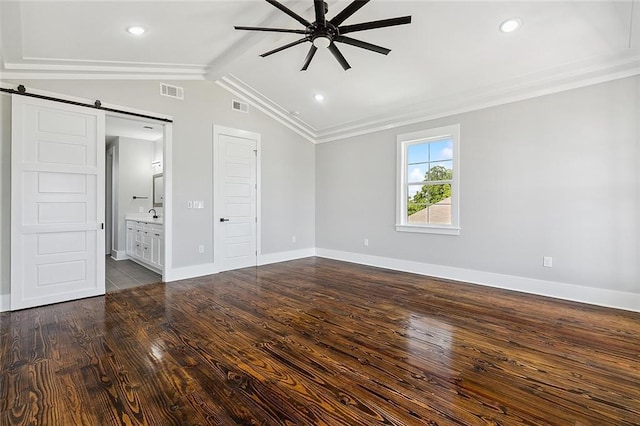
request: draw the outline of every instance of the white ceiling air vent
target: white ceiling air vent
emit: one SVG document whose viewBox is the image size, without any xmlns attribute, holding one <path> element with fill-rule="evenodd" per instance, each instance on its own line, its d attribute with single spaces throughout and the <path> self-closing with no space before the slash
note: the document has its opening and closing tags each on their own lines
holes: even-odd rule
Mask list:
<svg viewBox="0 0 640 426">
<path fill-rule="evenodd" d="M 247 103 L 236 100 L 232 100 L 232 109 L 238 111 L 246 113 L 248 113 L 248 105 Z"/>
<path fill-rule="evenodd" d="M 184 92 L 183 88 L 166 84 L 164 83 L 160 83 L 161 95 L 178 99 L 183 100 L 184 98 Z"/>
</svg>

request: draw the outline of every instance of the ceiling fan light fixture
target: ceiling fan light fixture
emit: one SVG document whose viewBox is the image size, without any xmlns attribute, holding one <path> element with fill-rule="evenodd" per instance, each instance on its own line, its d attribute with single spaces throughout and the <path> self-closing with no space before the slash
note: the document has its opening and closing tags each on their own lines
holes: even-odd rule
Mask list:
<svg viewBox="0 0 640 426">
<path fill-rule="evenodd" d="M 132 26 L 127 28 L 127 32 L 133 35 L 139 36 L 145 33 L 145 29 L 143 27 L 137 26 Z"/>
<path fill-rule="evenodd" d="M 522 21 L 518 18 L 511 18 L 507 20 L 506 20 L 500 24 L 499 28 L 501 32 L 506 33 L 510 33 L 515 31 L 520 28 L 521 24 L 522 26 Z"/>
<path fill-rule="evenodd" d="M 325 49 L 329 47 L 332 41 L 331 40 L 328 36 L 319 36 L 313 39 L 313 45 L 317 48 L 321 49 Z"/>
</svg>

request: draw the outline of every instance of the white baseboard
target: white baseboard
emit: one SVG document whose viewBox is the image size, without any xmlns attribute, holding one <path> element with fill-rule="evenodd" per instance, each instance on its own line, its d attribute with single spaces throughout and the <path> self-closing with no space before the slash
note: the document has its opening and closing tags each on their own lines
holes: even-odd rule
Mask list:
<svg viewBox="0 0 640 426">
<path fill-rule="evenodd" d="M 0 294 L 0 312 L 10 311 L 10 294 Z"/>
<path fill-rule="evenodd" d="M 316 248 L 316 256 L 389 269 L 448 279 L 544 296 L 626 310 L 640 312 L 640 294 L 610 290 L 528 278 L 452 267 L 383 257 L 320 248 Z"/>
<path fill-rule="evenodd" d="M 169 271 L 165 271 L 164 281 L 168 282 L 199 277 L 202 276 L 216 274 L 219 272 L 217 266 L 212 262 L 207 264 L 197 265 L 185 267 L 175 268 Z M 259 255 L 257 261 L 259 266 L 307 257 L 315 256 L 315 248 L 305 249 Z"/>
<path fill-rule="evenodd" d="M 185 267 L 175 268 L 169 271 L 165 271 L 164 280 L 166 282 L 176 281 L 186 279 L 194 278 L 207 275 L 217 274 L 219 271 L 217 267 L 214 263 L 203 264 Z M 297 250 L 259 255 L 257 261 L 257 265 L 259 266 L 314 256 L 315 254 L 315 248 Z"/>
<path fill-rule="evenodd" d="M 501 274 L 411 261 L 370 255 L 319 248 L 304 249 L 260 255 L 258 259 L 258 266 L 315 256 L 406 272 L 448 279 L 544 296 L 626 310 L 640 312 L 640 294 L 603 289 Z M 164 281 L 168 282 L 214 274 L 218 273 L 217 265 L 213 263 L 176 268 L 165 271 Z M 10 294 L 0 294 L 0 312 L 10 311 Z"/>
<path fill-rule="evenodd" d="M 111 253 L 111 257 L 116 261 L 129 259 L 129 257 L 124 250 L 112 250 Z"/>
<path fill-rule="evenodd" d="M 266 254 L 262 254 L 258 256 L 258 266 L 288 261 L 303 258 L 315 256 L 316 248 L 307 248 L 309 249 L 304 249 L 281 252 Z"/>
<path fill-rule="evenodd" d="M 207 264 L 202 264 L 184 267 L 174 268 L 164 271 L 163 279 L 165 282 L 169 282 L 199 277 L 201 276 L 210 275 L 218 273 L 217 266 L 213 263 L 205 263 Z"/>
</svg>

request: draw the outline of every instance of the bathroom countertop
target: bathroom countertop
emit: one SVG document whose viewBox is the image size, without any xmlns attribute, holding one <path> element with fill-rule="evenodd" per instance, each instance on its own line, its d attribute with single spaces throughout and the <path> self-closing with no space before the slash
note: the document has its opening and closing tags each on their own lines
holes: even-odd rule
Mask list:
<svg viewBox="0 0 640 426">
<path fill-rule="evenodd" d="M 162 225 L 163 223 L 163 218 L 161 217 L 155 219 L 151 216 L 147 214 L 128 214 L 125 216 L 125 220 L 131 220 L 143 222 L 153 224 L 157 224 Z"/>
</svg>

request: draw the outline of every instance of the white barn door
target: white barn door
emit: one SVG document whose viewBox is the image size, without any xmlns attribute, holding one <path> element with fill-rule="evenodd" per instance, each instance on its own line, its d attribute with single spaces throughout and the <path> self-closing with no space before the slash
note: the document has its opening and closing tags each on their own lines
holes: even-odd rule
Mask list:
<svg viewBox="0 0 640 426">
<path fill-rule="evenodd" d="M 235 129 L 229 129 L 216 126 L 215 134 L 218 145 L 216 167 L 218 171 L 218 205 L 217 209 L 218 231 L 217 240 L 218 256 L 216 256 L 220 271 L 230 270 L 257 265 L 257 154 L 259 135 Z"/>
<path fill-rule="evenodd" d="M 104 217 L 105 118 L 103 111 L 15 95 L 12 98 L 12 172 L 11 243 L 11 310 L 105 294 Z"/>
</svg>

